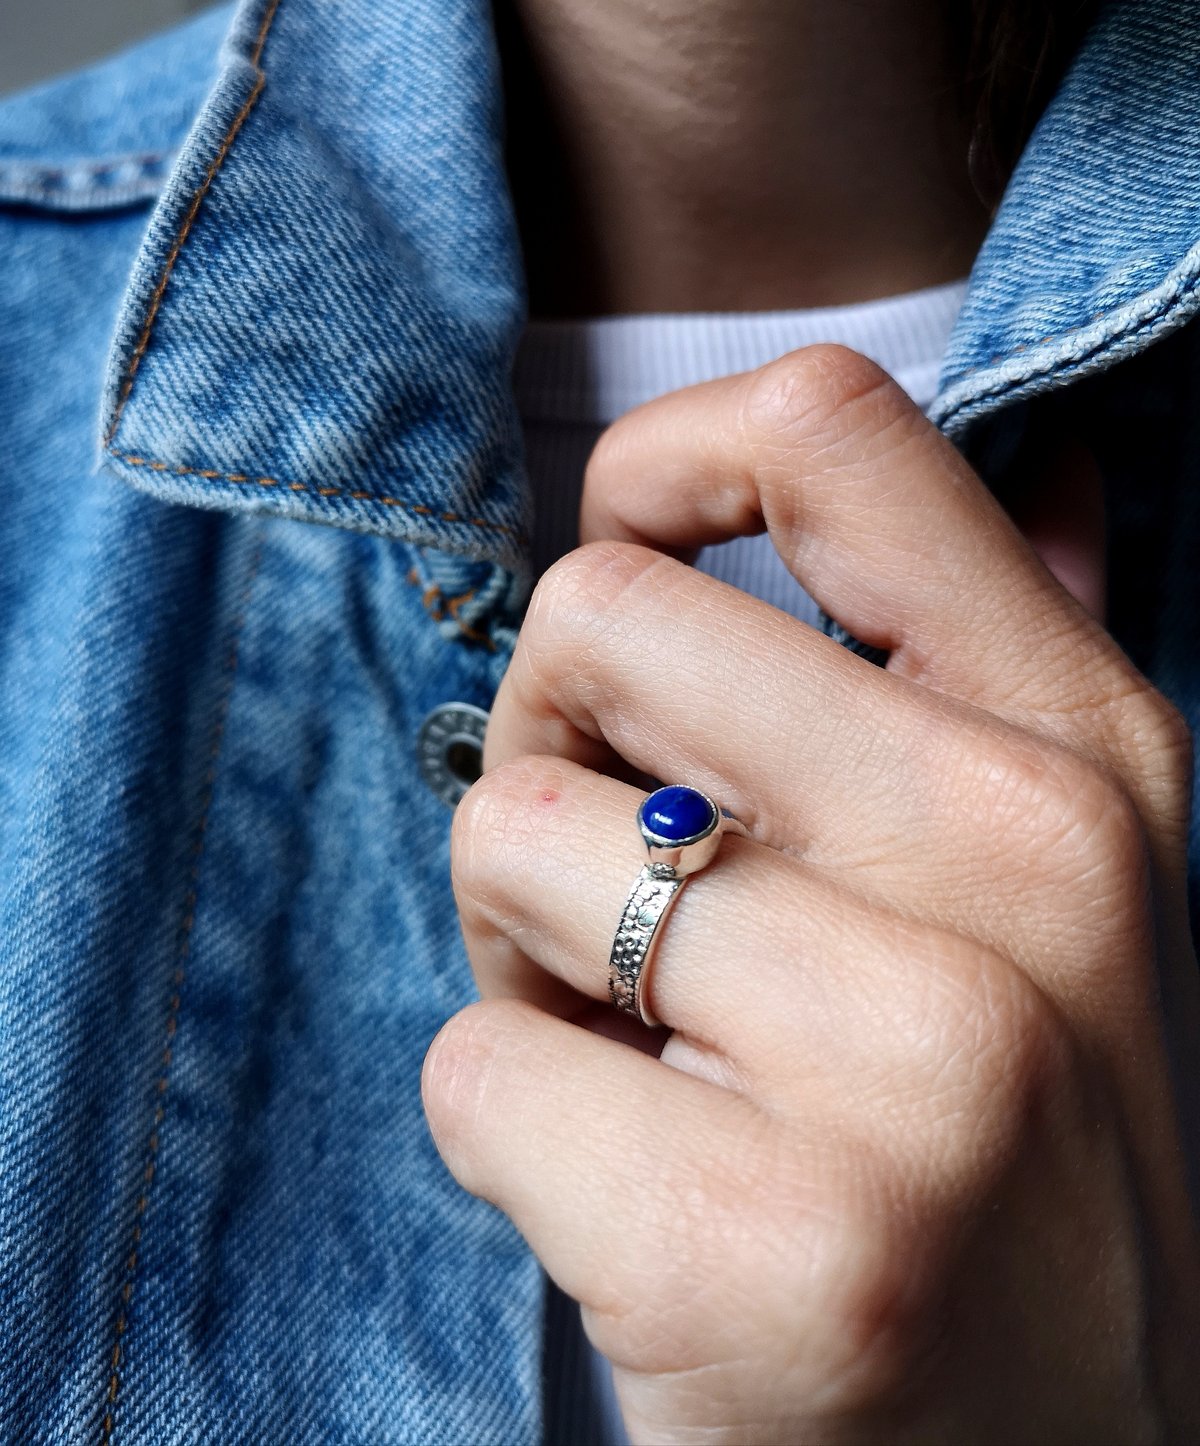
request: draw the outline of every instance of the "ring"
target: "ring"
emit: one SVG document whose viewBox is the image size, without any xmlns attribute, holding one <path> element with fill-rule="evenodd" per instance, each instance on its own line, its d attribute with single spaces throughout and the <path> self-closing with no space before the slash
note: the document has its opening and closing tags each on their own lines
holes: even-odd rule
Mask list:
<svg viewBox="0 0 1200 1446">
<path fill-rule="evenodd" d="M 652 1027 L 659 1024 L 647 1005 L 649 967 L 660 927 L 687 878 L 705 867 L 716 856 L 722 834 L 729 831 L 747 836 L 746 827 L 701 791 L 684 785 L 668 785 L 655 790 L 642 801 L 637 812 L 637 825 L 649 857 L 631 887 L 614 936 L 609 963 L 609 994 L 613 1006 Z"/>
</svg>

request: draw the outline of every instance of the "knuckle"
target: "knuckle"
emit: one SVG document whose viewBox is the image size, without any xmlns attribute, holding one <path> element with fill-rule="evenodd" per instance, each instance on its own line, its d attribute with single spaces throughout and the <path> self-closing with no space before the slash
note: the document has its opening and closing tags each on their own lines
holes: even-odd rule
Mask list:
<svg viewBox="0 0 1200 1446">
<path fill-rule="evenodd" d="M 1133 798 L 1114 771 L 1101 763 L 1077 759 L 1066 767 L 1064 785 L 1070 802 L 1064 818 L 1067 825 L 1058 843 L 1066 868 L 1073 862 L 1079 878 L 1087 883 L 1094 897 L 1098 887 L 1108 896 L 1110 891 L 1133 888 L 1140 897 L 1147 858 L 1147 841 L 1143 822 Z"/>
<path fill-rule="evenodd" d="M 961 935 L 923 929 L 920 944 L 912 956 L 924 961 L 913 982 L 911 1001 L 895 1021 L 904 1041 L 906 1065 L 903 1080 L 888 1079 L 892 1137 L 911 1141 L 907 1167 L 918 1172 L 928 1160 L 956 1160 L 955 1174 L 969 1178 L 968 1161 L 989 1150 L 986 1131 L 995 1112 L 1006 1130 L 1009 1113 L 1004 1105 L 1011 1089 L 1016 1096 L 1037 1078 L 1053 1047 L 1051 1031 L 1056 1019 L 1036 985 L 1008 959 L 977 940 Z"/>
<path fill-rule="evenodd" d="M 796 1384 L 810 1393 L 815 1414 L 832 1416 L 855 1415 L 884 1404 L 914 1372 L 936 1336 L 937 1295 L 932 1236 L 919 1233 L 896 1210 L 879 1201 L 873 1205 L 860 1196 L 840 1203 L 814 1241 L 807 1309 L 814 1324 L 804 1358 L 794 1357 L 783 1364 L 789 1375 L 802 1374 Z"/>
<path fill-rule="evenodd" d="M 513 1000 L 474 1002 L 447 1021 L 436 1035 L 425 1056 L 420 1081 L 423 1106 L 438 1148 L 459 1182 L 470 1188 L 472 1144 L 487 1127 L 486 1114 L 491 1090 L 497 1078 L 497 1066 L 523 1022 L 528 1006 Z"/>
<path fill-rule="evenodd" d="M 608 541 L 587 543 L 553 564 L 536 587 L 518 639 L 512 685 L 525 707 L 536 714 L 554 713 L 555 701 L 567 694 L 574 703 L 602 711 L 611 701 L 611 676 L 627 662 L 629 636 L 637 632 L 646 613 L 660 611 L 672 594 L 671 577 L 683 565 L 656 551 L 636 544 Z"/>
<path fill-rule="evenodd" d="M 1014 743 L 1001 758 L 992 753 L 985 763 L 990 795 L 990 819 L 996 839 L 1002 839 L 1011 859 L 1023 860 L 1036 871 L 1036 878 L 1050 877 L 1069 892 L 1062 896 L 1064 905 L 1075 907 L 1079 890 L 1093 906 L 1100 890 L 1113 890 L 1112 899 L 1140 893 L 1146 852 L 1145 828 L 1135 801 L 1115 771 L 1098 760 L 1081 755 L 1064 744 L 1040 740 L 1033 747 Z"/>
<path fill-rule="evenodd" d="M 473 783 L 456 806 L 451 823 L 450 840 L 450 864 L 452 885 L 460 906 L 467 901 L 475 902 L 485 892 L 494 866 L 491 860 L 491 845 L 504 815 L 498 810 L 497 779 L 510 768 L 507 763 L 490 770 Z"/>
<path fill-rule="evenodd" d="M 603 1303 L 593 1300 L 589 1332 L 598 1348 L 614 1362 L 647 1374 L 676 1372 L 692 1366 L 727 1331 L 729 1319 L 752 1320 L 763 1303 L 772 1267 L 767 1257 L 790 1237 L 780 1190 L 771 1167 L 779 1152 L 768 1142 L 773 1130 L 766 1117 L 748 1118 L 742 1136 L 662 1160 L 653 1187 L 645 1191 L 639 1212 L 640 1266 L 634 1271 L 611 1271 Z"/>
<path fill-rule="evenodd" d="M 540 793 L 565 787 L 563 761 L 538 755 L 522 755 L 492 767 L 471 786 L 456 807 L 451 826 L 450 843 L 451 880 L 460 907 L 467 906 L 486 913 L 498 909 L 517 864 L 537 853 L 529 847 L 534 831 L 532 800 Z"/>
<path fill-rule="evenodd" d="M 831 429 L 840 432 L 856 431 L 864 408 L 881 399 L 895 399 L 900 391 L 890 376 L 874 362 L 847 347 L 833 344 L 820 344 L 796 350 L 759 369 L 750 379 L 743 410 L 749 433 L 789 450 L 826 438 Z"/>
<path fill-rule="evenodd" d="M 893 1125 L 897 1169 L 930 1216 L 921 1234 L 936 1236 L 939 1218 L 957 1218 L 994 1194 L 1013 1161 L 1020 1156 L 1031 1135 L 1054 1110 L 1073 1096 L 1079 1076 L 1078 1043 L 1066 1018 L 1034 979 L 1002 955 L 967 939 L 960 939 L 953 1010 L 943 1011 L 942 1026 L 931 1029 L 939 1035 L 942 1062 L 935 1076 L 920 1080 L 918 1109 Z"/>
<path fill-rule="evenodd" d="M 639 544 L 607 540 L 585 543 L 554 562 L 539 581 L 531 601 L 531 610 L 537 603 L 537 610 L 550 621 L 560 616 L 574 617 L 581 612 L 588 618 L 621 598 L 625 591 L 657 563 L 661 555 Z"/>
<path fill-rule="evenodd" d="M 613 482 L 622 483 L 636 461 L 646 408 L 639 407 L 615 420 L 604 429 L 594 444 L 585 466 L 585 487 L 593 487 L 603 480 L 605 487 Z"/>
<path fill-rule="evenodd" d="M 582 545 L 555 562 L 543 575 L 533 592 L 520 635 L 523 647 L 533 655 L 567 645 L 572 647 L 621 607 L 626 595 L 668 559 L 651 549 L 636 544 L 600 540 Z"/>
<path fill-rule="evenodd" d="M 480 1048 L 485 1032 L 478 1028 L 474 1012 L 478 1006 L 471 1005 L 447 1021 L 436 1034 L 426 1053 L 421 1074 L 421 1092 L 426 1111 L 439 1137 L 448 1136 L 463 1113 L 464 1104 L 470 1109 L 470 1080 L 478 1074 L 474 1067 L 479 1062 Z"/>
<path fill-rule="evenodd" d="M 998 1146 L 1021 1128 L 1031 1102 L 1054 1083 L 1070 1056 L 1070 1035 L 1053 1005 L 1030 977 L 1000 952 L 969 936 L 920 924 L 904 934 L 899 953 L 921 966 L 909 969 L 902 1000 L 890 1015 L 904 1066 L 898 1071 L 890 1056 L 886 1070 L 870 1082 L 881 1137 L 891 1140 L 899 1152 L 894 1158 L 900 1175 L 918 1184 L 932 1172 L 944 1184 L 971 1194 L 988 1184 L 988 1173 L 999 1159 Z"/>
<path fill-rule="evenodd" d="M 1148 684 L 1134 690 L 1122 700 L 1120 729 L 1127 747 L 1143 771 L 1154 777 L 1183 788 L 1189 783 L 1193 764 L 1193 734 L 1182 712 L 1164 696 Z"/>
<path fill-rule="evenodd" d="M 903 1188 L 895 1161 L 871 1142 L 841 1128 L 813 1133 L 807 1127 L 798 1139 L 791 1131 L 773 1131 L 754 1145 L 754 1167 L 726 1173 L 726 1189 L 703 1191 L 703 1210 L 697 1213 L 694 1271 L 706 1284 L 703 1293 L 687 1293 L 686 1326 L 703 1333 L 705 1320 L 720 1336 L 731 1318 L 751 1320 L 761 1348 L 788 1396 L 809 1399 L 823 1412 L 855 1411 L 881 1401 L 902 1382 L 934 1337 L 937 1286 L 936 1253 L 944 1237 L 917 1225 L 912 1211 L 902 1204 Z"/>
<path fill-rule="evenodd" d="M 1005 1156 L 1006 1146 L 1024 1131 L 1040 1102 L 1056 1094 L 1070 1075 L 1074 1064 L 1074 1045 L 1068 1026 L 1047 998 L 1026 974 L 1001 957 L 989 955 L 980 970 L 973 1011 L 961 1038 L 960 1055 L 969 1070 L 971 1101 L 962 1114 L 959 1147 L 967 1152 L 969 1163 L 960 1159 L 958 1173 L 972 1193 L 987 1185 L 980 1173 Z"/>
</svg>

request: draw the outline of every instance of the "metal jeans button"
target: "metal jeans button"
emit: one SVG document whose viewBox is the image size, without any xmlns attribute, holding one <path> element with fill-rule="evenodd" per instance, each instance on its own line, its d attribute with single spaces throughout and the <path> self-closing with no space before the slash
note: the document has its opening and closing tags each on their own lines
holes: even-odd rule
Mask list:
<svg viewBox="0 0 1200 1446">
<path fill-rule="evenodd" d="M 465 702 L 450 702 L 438 706 L 426 717 L 419 732 L 418 755 L 423 775 L 430 788 L 444 803 L 453 808 L 481 773 L 483 738 L 489 715 L 486 710 Z"/>
</svg>

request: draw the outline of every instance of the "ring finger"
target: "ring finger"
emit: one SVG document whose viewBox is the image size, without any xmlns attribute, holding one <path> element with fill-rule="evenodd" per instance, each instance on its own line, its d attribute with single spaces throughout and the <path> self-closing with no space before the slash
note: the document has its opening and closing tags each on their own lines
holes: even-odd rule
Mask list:
<svg viewBox="0 0 1200 1446">
<path fill-rule="evenodd" d="M 784 1109 L 820 1096 L 831 1109 L 887 1098 L 902 1071 L 910 1099 L 922 1098 L 913 1084 L 927 1074 L 939 1113 L 944 1114 L 947 1056 L 961 1051 L 964 1030 L 972 1040 L 970 1082 L 975 1082 L 1025 1011 L 1039 1007 L 1032 986 L 1008 961 L 965 939 L 872 908 L 816 869 L 752 840 L 729 835 L 713 863 L 689 882 L 659 929 L 647 984 L 651 1011 L 677 1032 L 664 1056 L 669 1062 Z M 519 997 L 566 1018 L 579 1015 L 582 999 L 608 1000 L 608 960 L 616 922 L 643 857 L 634 818 L 642 793 L 559 757 L 526 757 L 489 772 L 470 790 L 456 814 L 452 855 L 455 889 L 471 962 L 483 997 Z"/>
</svg>

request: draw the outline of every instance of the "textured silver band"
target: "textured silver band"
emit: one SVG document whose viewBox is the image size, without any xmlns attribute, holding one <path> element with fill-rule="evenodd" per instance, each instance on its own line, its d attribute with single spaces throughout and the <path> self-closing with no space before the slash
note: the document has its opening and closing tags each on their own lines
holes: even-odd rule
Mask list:
<svg viewBox="0 0 1200 1446">
<path fill-rule="evenodd" d="M 652 957 L 663 922 L 687 879 L 708 865 L 715 856 L 724 832 L 735 832 L 746 837 L 748 831 L 736 818 L 718 807 L 705 795 L 685 787 L 660 792 L 687 792 L 706 801 L 712 821 L 692 837 L 676 841 L 660 838 L 647 828 L 640 809 L 637 823 L 650 858 L 632 884 L 614 935 L 609 962 L 609 993 L 612 1006 L 652 1027 L 660 1023 L 648 1005 L 648 984 Z"/>
<path fill-rule="evenodd" d="M 658 1022 L 651 1014 L 645 1002 L 645 987 L 651 955 L 659 927 L 686 880 L 678 876 L 670 865 L 650 863 L 642 868 L 631 889 L 614 937 L 609 966 L 609 989 L 611 1002 L 618 1009 L 639 1018 L 648 1025 L 655 1026 Z"/>
</svg>

